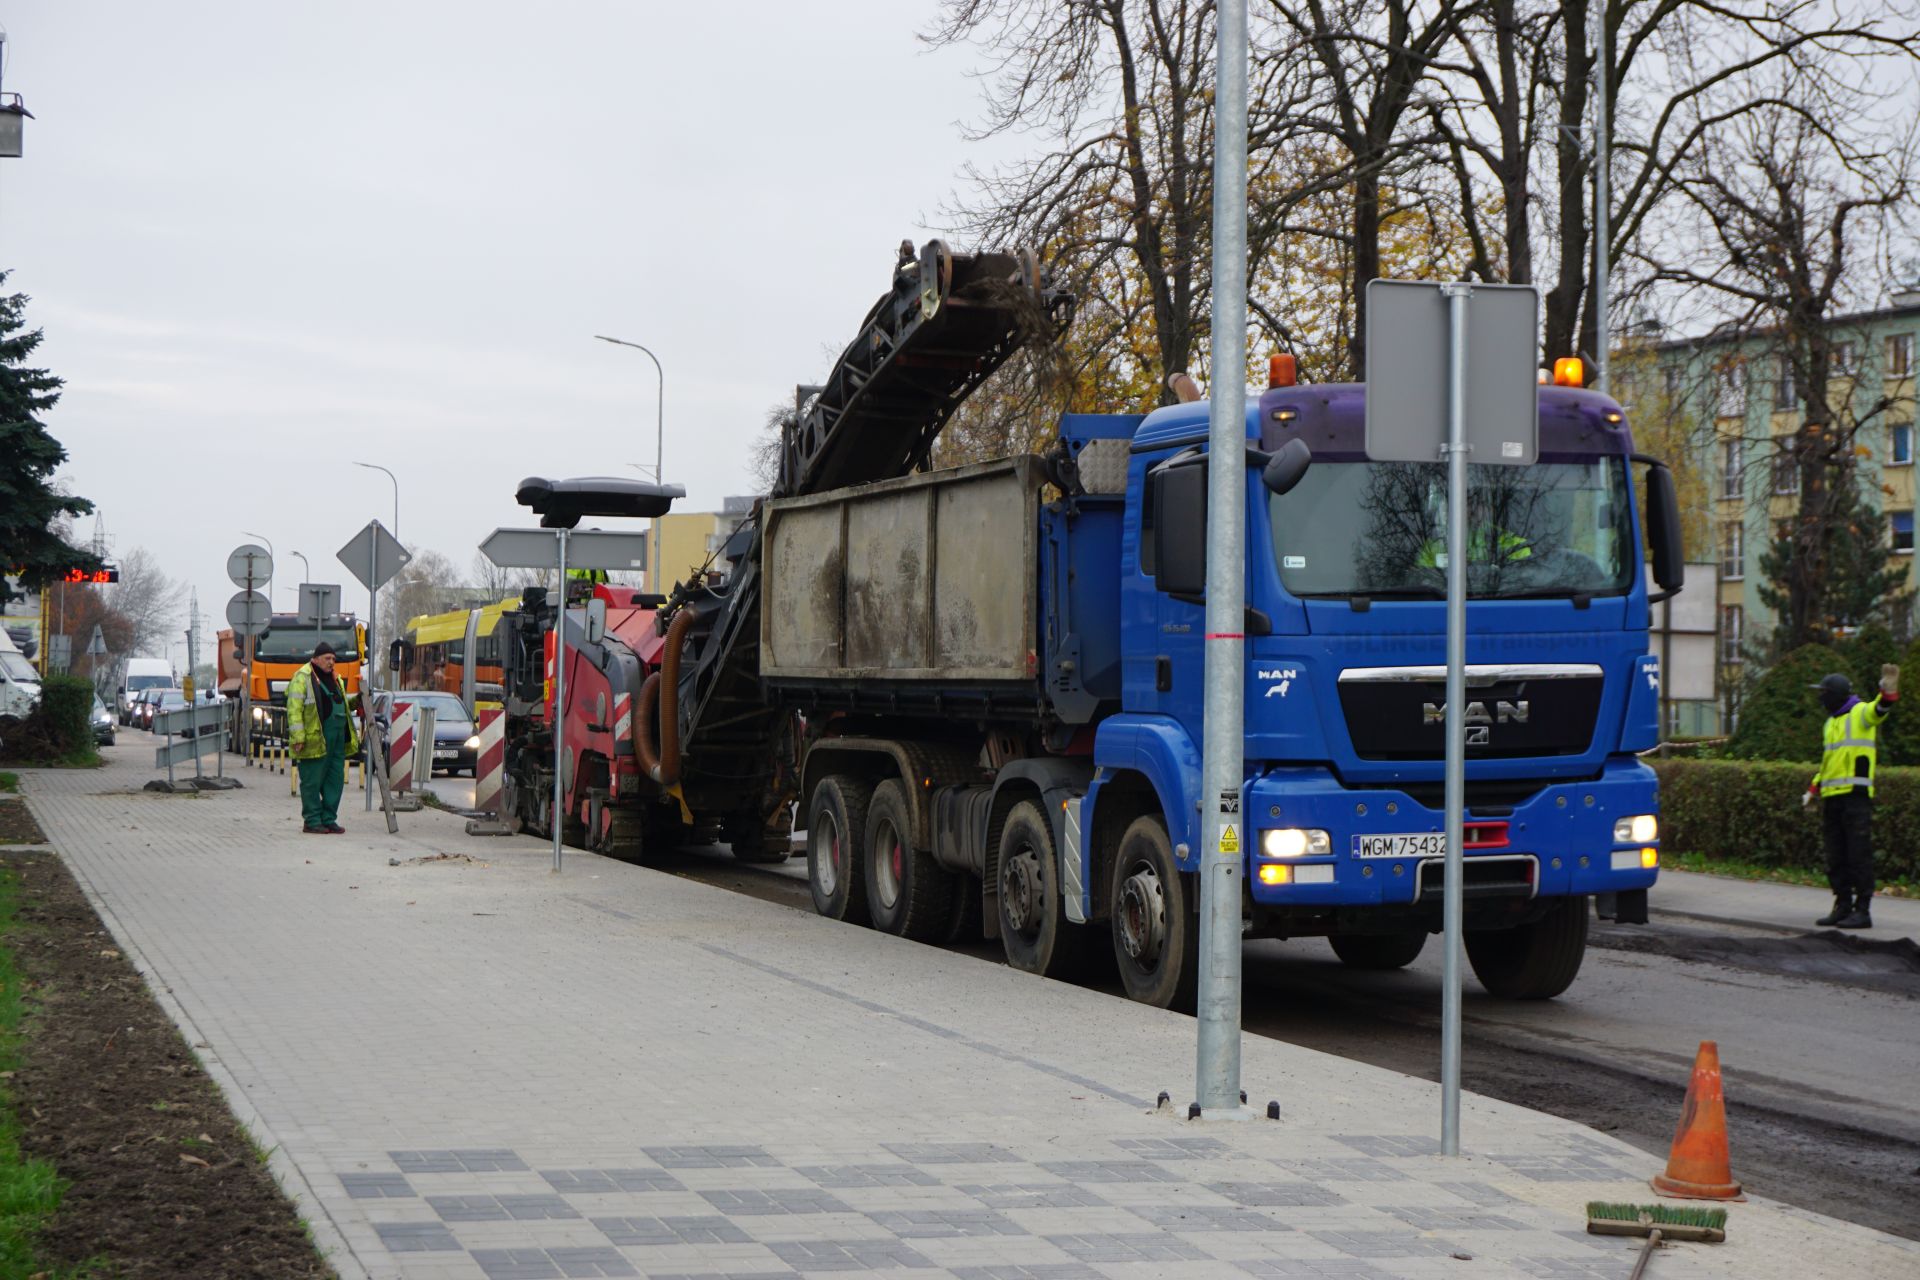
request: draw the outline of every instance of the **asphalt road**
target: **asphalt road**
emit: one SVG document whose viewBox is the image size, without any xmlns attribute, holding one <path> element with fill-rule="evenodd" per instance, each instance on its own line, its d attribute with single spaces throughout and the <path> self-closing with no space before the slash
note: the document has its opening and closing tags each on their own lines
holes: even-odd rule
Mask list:
<svg viewBox="0 0 1920 1280">
<path fill-rule="evenodd" d="M 1817 939 L 1802 958 L 1776 955 L 1789 941 L 1743 929 L 1657 921 L 1649 926 L 1596 925 L 1581 977 L 1565 996 L 1548 1002 L 1509 1002 L 1489 998 L 1469 976 L 1464 994 L 1463 1073 L 1468 1089 L 1583 1122 L 1664 1157 L 1674 1134 L 1695 1052 L 1702 1039 L 1717 1040 L 1726 1084 L 1734 1173 L 1752 1193 L 1920 1240 L 1920 960 L 1898 948 L 1826 958 Z M 1245 1030 L 1430 1079 L 1437 1079 L 1441 957 L 1437 938 L 1406 971 L 1367 974 L 1343 968 L 1322 939 L 1249 943 L 1245 971 Z M 743 865 L 718 848 L 680 854 L 659 869 L 811 911 L 802 856 L 776 866 Z M 959 948 L 989 960 L 1000 959 L 997 945 L 983 942 Z M 1256 1104 L 1276 1094 L 1265 1081 L 1243 1083 Z"/>
</svg>

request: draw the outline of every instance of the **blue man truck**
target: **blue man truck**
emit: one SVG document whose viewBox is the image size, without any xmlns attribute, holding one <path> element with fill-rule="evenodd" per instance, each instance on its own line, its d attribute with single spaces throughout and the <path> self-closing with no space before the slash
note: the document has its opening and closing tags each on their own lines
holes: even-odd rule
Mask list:
<svg viewBox="0 0 1920 1280">
<path fill-rule="evenodd" d="M 927 471 L 924 449 L 852 447 L 849 484 L 805 484 L 818 451 L 853 434 L 930 439 L 955 402 L 951 386 L 921 413 L 902 413 L 933 358 L 924 352 L 896 382 L 869 367 L 884 412 L 842 402 L 790 422 L 783 482 L 732 540 L 726 582 L 677 592 L 662 619 L 688 608 L 678 714 L 687 812 L 739 803 L 743 784 L 799 800 L 805 819 L 810 890 L 820 913 L 921 940 L 997 936 L 1015 968 L 1057 977 L 1109 952 L 1131 998 L 1162 1006 L 1191 1006 L 1196 980 L 1208 413 L 1204 400 L 1135 415 L 1065 415 L 1044 455 Z M 1363 453 L 1364 385 L 1274 386 L 1249 399 L 1245 453 L 1230 462 L 1247 487 L 1245 741 L 1242 799 L 1246 938 L 1327 937 L 1345 964 L 1370 969 L 1407 965 L 1441 924 L 1445 644 L 1445 478 L 1443 465 L 1370 462 Z M 1538 465 L 1469 467 L 1465 950 L 1480 982 L 1497 996 L 1546 999 L 1567 989 L 1581 967 L 1592 895 L 1612 894 L 1619 919 L 1642 919 L 1658 861 L 1656 778 L 1633 754 L 1656 744 L 1659 670 L 1648 650 L 1649 592 L 1678 590 L 1681 559 L 1672 477 L 1636 451 L 1621 406 L 1592 390 L 1542 387 Z M 741 725 L 774 726 L 791 753 L 750 778 L 739 770 Z"/>
</svg>

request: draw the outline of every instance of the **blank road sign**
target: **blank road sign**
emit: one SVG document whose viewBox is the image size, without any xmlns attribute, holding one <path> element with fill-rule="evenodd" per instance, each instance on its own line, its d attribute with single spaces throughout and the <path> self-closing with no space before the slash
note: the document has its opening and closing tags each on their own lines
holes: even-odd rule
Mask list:
<svg viewBox="0 0 1920 1280">
<path fill-rule="evenodd" d="M 242 590 L 230 598 L 226 608 L 226 619 L 237 636 L 258 636 L 266 631 L 270 622 L 271 612 L 267 597 L 258 592 Z"/>
<path fill-rule="evenodd" d="M 410 561 L 412 555 L 375 519 L 338 551 L 337 557 L 361 584 L 370 590 L 375 590 L 384 585 Z M 369 580 L 370 569 L 374 577 Z"/>
<path fill-rule="evenodd" d="M 1444 460 L 1449 394 L 1450 305 L 1439 283 L 1375 279 L 1367 285 L 1365 452 L 1373 461 L 1434 462 Z M 1537 459 L 1538 387 L 1538 293 L 1532 286 L 1473 283 L 1467 306 L 1466 414 L 1463 434 L 1470 462 L 1529 466 Z"/>
<path fill-rule="evenodd" d="M 585 530 L 569 532 L 567 538 L 567 567 L 592 570 L 643 570 L 646 566 L 646 534 Z M 557 566 L 559 530 L 498 529 L 481 544 L 480 551 L 495 565 L 505 568 L 553 568 Z"/>
<path fill-rule="evenodd" d="M 273 565 L 271 556 L 267 550 L 255 544 L 243 544 L 231 552 L 227 564 L 227 572 L 234 585 L 245 589 L 268 581 L 272 574 Z"/>
<path fill-rule="evenodd" d="M 341 588 L 339 584 L 301 583 L 299 589 L 300 602 L 299 619 L 302 624 L 312 626 L 319 625 L 327 618 L 341 613 Z"/>
</svg>

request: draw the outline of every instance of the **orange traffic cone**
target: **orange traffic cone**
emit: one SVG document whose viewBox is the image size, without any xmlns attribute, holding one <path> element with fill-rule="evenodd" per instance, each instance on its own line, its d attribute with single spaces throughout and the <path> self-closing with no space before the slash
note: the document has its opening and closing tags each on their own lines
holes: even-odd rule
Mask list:
<svg viewBox="0 0 1920 1280">
<path fill-rule="evenodd" d="M 1744 1200 L 1741 1184 L 1731 1179 L 1722 1078 L 1716 1042 L 1703 1040 L 1698 1051 L 1666 1171 L 1651 1179 L 1654 1190 L 1669 1197 L 1717 1200 Z"/>
</svg>

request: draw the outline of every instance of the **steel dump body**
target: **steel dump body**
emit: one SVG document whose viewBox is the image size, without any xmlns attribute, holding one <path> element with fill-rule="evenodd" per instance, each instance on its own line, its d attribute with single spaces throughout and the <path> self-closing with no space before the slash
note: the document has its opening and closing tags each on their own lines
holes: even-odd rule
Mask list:
<svg viewBox="0 0 1920 1280">
<path fill-rule="evenodd" d="M 767 503 L 761 676 L 771 686 L 817 682 L 954 682 L 1033 686 L 1037 672 L 1036 620 L 1039 597 L 1040 468 L 1036 459 L 1025 456 Z"/>
</svg>

